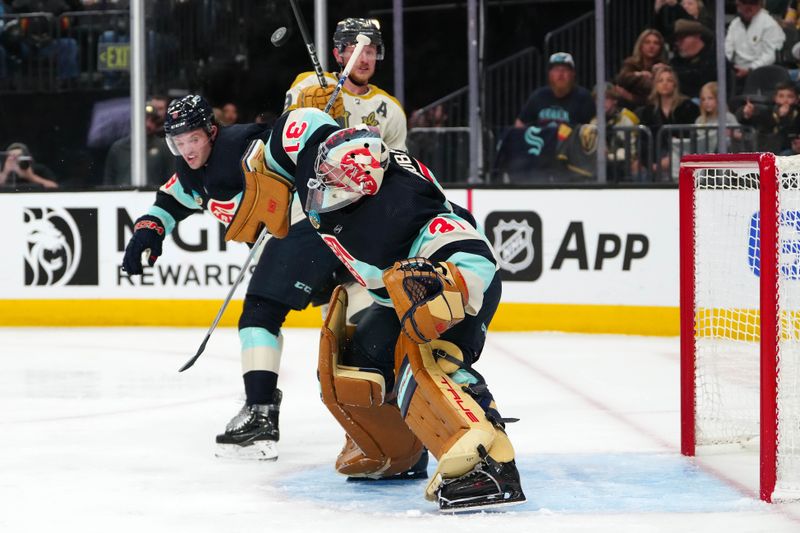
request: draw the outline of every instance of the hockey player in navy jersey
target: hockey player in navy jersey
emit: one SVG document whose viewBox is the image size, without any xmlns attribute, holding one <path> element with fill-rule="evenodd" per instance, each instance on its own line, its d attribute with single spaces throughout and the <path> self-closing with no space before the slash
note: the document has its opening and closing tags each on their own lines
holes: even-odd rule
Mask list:
<svg viewBox="0 0 800 533">
<path fill-rule="evenodd" d="M 287 238 L 267 240 L 249 284 L 238 324 L 245 395 L 244 405 L 217 437 L 217 455 L 268 460 L 276 460 L 279 435 L 279 410 L 282 394 L 277 385 L 282 346 L 281 327 L 290 309 L 304 309 L 314 297 L 320 295 L 326 302 L 331 292 L 323 290 L 338 270 L 347 274 L 333 253 L 321 242 L 299 208 L 290 228 L 289 217 L 282 219 L 282 228 L 272 230 Z M 165 122 L 166 140 L 177 160 L 177 171 L 157 192 L 155 202 L 144 215 L 136 220 L 133 234 L 125 250 L 123 269 L 130 275 L 143 274 L 142 254 L 147 252 L 147 262 L 151 267 L 161 254 L 163 240 L 183 218 L 206 210 L 227 226 L 226 239 L 233 237 L 245 242 L 256 242 L 257 233 L 232 222 L 238 212 L 252 206 L 242 205 L 244 184 L 240 160 L 252 139 L 266 138 L 270 131 L 259 123 L 221 127 L 215 122 L 211 106 L 202 96 L 190 95 L 170 103 Z"/>
<path fill-rule="evenodd" d="M 486 330 L 499 303 L 502 287 L 491 247 L 469 214 L 450 203 L 430 170 L 404 152 L 388 150 L 376 128 L 363 125 L 343 130 L 327 115 L 315 109 L 297 109 L 280 117 L 266 143 L 253 140 L 242 162 L 249 186 L 244 195 L 268 195 L 259 202 L 282 214 L 290 208 L 282 203 L 287 191 L 295 190 L 306 214 L 317 233 L 375 299 L 353 332 L 344 326 L 347 299 L 339 290 L 334 294 L 323 331 L 319 360 L 319 375 L 323 401 L 346 431 L 346 443 L 335 463 L 338 471 L 351 477 L 378 478 L 411 472 L 426 448 L 438 459 L 438 467 L 425 490 L 427 498 L 438 501 L 441 510 L 454 511 L 525 502 L 506 427 L 482 376 L 473 367 L 484 346 Z M 265 209 L 254 215 L 262 221 L 272 231 Z"/>
</svg>

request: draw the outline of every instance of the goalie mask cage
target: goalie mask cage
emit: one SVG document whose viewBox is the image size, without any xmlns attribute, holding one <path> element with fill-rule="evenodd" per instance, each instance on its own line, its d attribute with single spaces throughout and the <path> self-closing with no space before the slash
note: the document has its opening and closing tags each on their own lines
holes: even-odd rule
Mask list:
<svg viewBox="0 0 800 533">
<path fill-rule="evenodd" d="M 752 154 L 719 154 L 685 156 L 680 166 L 681 452 L 693 457 L 696 446 L 759 443 L 760 495 L 764 501 L 800 500 L 800 157 L 778 157 L 768 153 Z"/>
</svg>

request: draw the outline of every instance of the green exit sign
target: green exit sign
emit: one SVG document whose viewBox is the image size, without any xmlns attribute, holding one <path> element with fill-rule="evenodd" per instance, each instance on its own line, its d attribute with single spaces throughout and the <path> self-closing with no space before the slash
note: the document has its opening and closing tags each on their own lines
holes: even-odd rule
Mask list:
<svg viewBox="0 0 800 533">
<path fill-rule="evenodd" d="M 128 43 L 98 43 L 98 60 L 97 62 L 99 71 L 127 71 L 129 67 L 130 47 Z"/>
</svg>

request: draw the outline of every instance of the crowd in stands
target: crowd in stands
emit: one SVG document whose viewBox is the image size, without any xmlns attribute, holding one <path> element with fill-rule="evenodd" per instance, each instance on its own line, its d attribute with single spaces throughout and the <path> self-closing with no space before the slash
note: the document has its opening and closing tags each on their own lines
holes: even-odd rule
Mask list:
<svg viewBox="0 0 800 533">
<path fill-rule="evenodd" d="M 607 173 L 613 181 L 674 181 L 679 157 L 686 152 L 712 152 L 718 150 L 719 94 L 715 22 L 711 9 L 700 0 L 652 0 L 654 16 L 649 25 L 641 30 L 628 57 L 622 58 L 620 71 L 610 73 L 604 105 L 606 121 Z M 754 150 L 791 154 L 800 152 L 800 100 L 798 96 L 800 57 L 800 0 L 735 0 L 726 18 L 724 41 L 726 100 L 726 142 L 729 151 Z M 575 59 L 568 49 L 548 57 L 547 83 L 533 92 L 519 112 L 514 127 L 502 133 L 493 165 L 501 179 L 508 182 L 531 183 L 593 180 L 597 173 L 597 113 L 595 107 L 597 87 L 582 87 L 577 82 Z M 11 86 L 25 64 L 42 60 L 48 64 L 57 89 L 73 86 L 84 73 L 83 40 L 74 38 L 72 13 L 100 13 L 128 9 L 129 0 L 0 0 L 0 91 Z M 59 177 L 38 162 L 23 142 L 34 144 L 30 139 L 13 139 L 12 147 L 0 152 L 0 186 L 57 187 Z M 153 95 L 147 103 L 146 122 L 148 182 L 161 182 L 174 164 L 163 140 L 163 118 L 168 98 Z M 130 185 L 130 139 L 127 122 L 90 149 L 104 153 L 96 168 L 103 169 L 102 186 Z M 434 105 L 409 114 L 408 128 L 440 129 L 448 127 L 448 107 Z M 107 19 L 107 26 L 97 27 L 93 45 L 128 43 L 128 30 Z M 236 103 L 220 101 L 214 111 L 219 125 L 244 122 Z M 126 87 L 129 80 L 124 70 L 95 73 L 103 89 Z M 148 56 L 161 56 L 156 51 L 172 47 L 152 31 L 148 36 Z M 256 123 L 276 120 L 273 112 L 265 111 L 255 116 Z"/>
<path fill-rule="evenodd" d="M 655 0 L 652 24 L 641 32 L 632 50 L 606 88 L 607 172 L 617 180 L 675 180 L 680 154 L 692 152 L 713 152 L 718 149 L 717 128 L 719 117 L 716 40 L 714 18 L 701 0 Z M 728 110 L 725 120 L 729 150 L 750 149 L 795 155 L 800 147 L 800 101 L 798 97 L 798 65 L 800 61 L 800 1 L 735 0 L 736 13 L 727 20 L 724 51 Z M 574 58 L 566 51 L 553 54 L 548 61 L 547 85 L 534 91 L 520 112 L 514 128 L 506 133 L 498 152 L 497 165 L 505 181 L 525 183 L 592 180 L 596 173 L 597 136 L 595 102 L 589 90 L 576 84 Z"/>
</svg>

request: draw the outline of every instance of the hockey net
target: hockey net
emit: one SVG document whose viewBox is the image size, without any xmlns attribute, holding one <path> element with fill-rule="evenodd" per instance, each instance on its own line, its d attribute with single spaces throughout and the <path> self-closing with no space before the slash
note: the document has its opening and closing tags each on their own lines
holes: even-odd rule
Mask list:
<svg viewBox="0 0 800 533">
<path fill-rule="evenodd" d="M 681 165 L 680 185 L 681 221 L 681 392 L 682 453 L 694 456 L 696 446 L 738 444 L 759 446 L 760 461 L 760 493 L 764 501 L 800 500 L 800 157 L 777 157 L 770 154 L 722 154 L 685 157 Z"/>
</svg>

